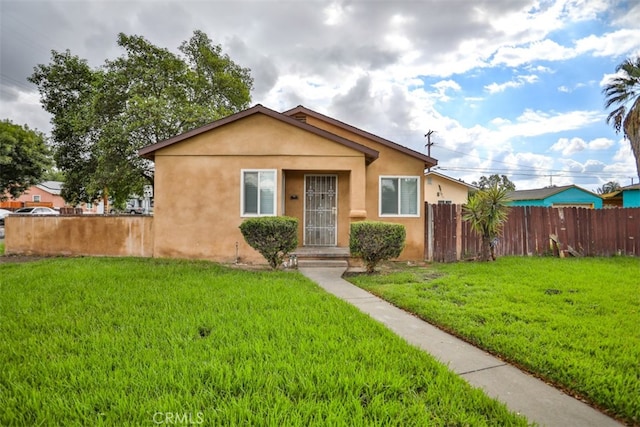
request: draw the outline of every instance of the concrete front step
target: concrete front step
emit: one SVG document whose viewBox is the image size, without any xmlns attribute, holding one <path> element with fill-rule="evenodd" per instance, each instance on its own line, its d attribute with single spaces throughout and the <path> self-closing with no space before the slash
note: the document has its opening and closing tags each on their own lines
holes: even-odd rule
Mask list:
<svg viewBox="0 0 640 427">
<path fill-rule="evenodd" d="M 298 268 L 322 268 L 341 267 L 348 268 L 348 263 L 346 260 L 334 259 L 298 259 Z"/>
<path fill-rule="evenodd" d="M 298 259 L 348 259 L 350 255 L 349 248 L 347 247 L 299 247 L 290 254 L 297 256 Z"/>
</svg>

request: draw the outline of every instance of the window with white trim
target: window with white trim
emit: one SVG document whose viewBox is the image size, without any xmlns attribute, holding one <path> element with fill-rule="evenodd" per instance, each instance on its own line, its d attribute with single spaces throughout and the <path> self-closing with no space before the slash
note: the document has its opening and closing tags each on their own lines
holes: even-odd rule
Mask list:
<svg viewBox="0 0 640 427">
<path fill-rule="evenodd" d="M 419 216 L 419 177 L 415 176 L 402 176 L 398 177 L 380 177 L 380 216 Z"/>
<path fill-rule="evenodd" d="M 32 201 L 35 202 L 41 202 L 41 196 L 39 195 L 33 195 L 32 197 Z"/>
<path fill-rule="evenodd" d="M 276 215 L 276 170 L 242 170 L 241 203 L 241 216 L 271 216 Z"/>
</svg>

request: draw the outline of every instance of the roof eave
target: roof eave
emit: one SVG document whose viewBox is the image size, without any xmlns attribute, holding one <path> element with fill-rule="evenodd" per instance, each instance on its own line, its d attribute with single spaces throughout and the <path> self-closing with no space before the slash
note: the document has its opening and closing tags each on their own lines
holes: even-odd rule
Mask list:
<svg viewBox="0 0 640 427">
<path fill-rule="evenodd" d="M 370 139 L 401 152 L 424 161 L 425 168 L 435 167 L 438 163 L 437 160 L 429 156 L 423 154 L 404 146 L 353 126 L 333 118 L 309 109 L 301 105 L 289 110 L 283 112 L 282 114 L 288 116 L 293 116 L 299 113 L 302 113 L 327 122 L 364 137 Z"/>
<path fill-rule="evenodd" d="M 218 120 L 208 124 L 160 142 L 150 145 L 139 150 L 138 154 L 143 157 L 154 161 L 156 151 L 195 136 L 236 121 L 257 113 L 263 114 L 325 138 L 341 144 L 360 152 L 364 154 L 367 166 L 379 157 L 378 151 L 311 125 L 299 121 L 293 118 L 265 107 L 260 104 L 258 104 L 253 107 Z"/>
</svg>

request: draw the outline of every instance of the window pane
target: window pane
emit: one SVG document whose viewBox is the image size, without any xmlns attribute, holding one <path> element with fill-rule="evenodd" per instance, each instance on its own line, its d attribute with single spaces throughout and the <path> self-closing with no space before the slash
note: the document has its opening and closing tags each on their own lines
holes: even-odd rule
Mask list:
<svg viewBox="0 0 640 427">
<path fill-rule="evenodd" d="M 258 214 L 258 172 L 244 172 L 244 214 Z"/>
<path fill-rule="evenodd" d="M 274 202 L 275 188 L 275 172 L 260 172 L 260 181 L 259 185 L 260 189 L 260 214 L 271 215 L 275 214 L 275 206 Z"/>
<path fill-rule="evenodd" d="M 387 214 L 398 215 L 398 178 L 381 178 L 381 214 Z"/>
<path fill-rule="evenodd" d="M 401 178 L 401 215 L 416 215 L 418 212 L 417 200 L 418 190 L 418 182 L 416 178 Z"/>
</svg>

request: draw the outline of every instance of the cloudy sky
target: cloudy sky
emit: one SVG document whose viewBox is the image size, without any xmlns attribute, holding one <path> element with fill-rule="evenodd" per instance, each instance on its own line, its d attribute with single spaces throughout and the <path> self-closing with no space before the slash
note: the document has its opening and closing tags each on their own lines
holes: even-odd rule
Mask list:
<svg viewBox="0 0 640 427">
<path fill-rule="evenodd" d="M 130 1 L 0 0 L 0 117 L 49 133 L 49 116 L 41 109 L 36 88 L 26 80 L 37 64 L 50 62 L 50 50 L 69 50 L 96 67 L 122 54 L 116 43 L 118 32 L 141 35 L 155 44 L 173 51 L 197 29 L 202 30 L 240 65 L 251 68 L 255 83 L 252 101 L 282 112 L 300 104 L 424 153 L 426 132 L 433 130 L 431 153 L 439 162 L 439 172 L 471 183 L 483 175 L 505 174 L 521 189 L 573 184 L 592 190 L 613 179 L 623 185 L 639 182 L 629 144 L 606 123 L 602 87 L 623 60 L 640 54 L 640 0 L 346 0 L 326 1 L 304 0 L 166 1 L 154 0 Z"/>
</svg>

